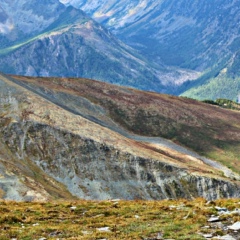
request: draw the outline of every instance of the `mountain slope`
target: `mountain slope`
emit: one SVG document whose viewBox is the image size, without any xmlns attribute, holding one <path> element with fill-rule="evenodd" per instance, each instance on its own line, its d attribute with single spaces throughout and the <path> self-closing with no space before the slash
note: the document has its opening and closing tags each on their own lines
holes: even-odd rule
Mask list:
<svg viewBox="0 0 240 240">
<path fill-rule="evenodd" d="M 23 77 L 13 78 L 1 75 L 1 90 L 0 94 L 1 110 L 0 120 L 1 124 L 1 138 L 3 142 L 4 151 L 9 151 L 15 162 L 20 162 L 27 167 L 30 163 L 36 166 L 32 169 L 34 176 L 42 177 L 38 174 L 42 172 L 50 178 L 57 182 L 54 186 L 66 196 L 68 191 L 60 190 L 57 184 L 64 184 L 71 194 L 77 197 L 89 199 L 101 199 L 118 198 L 131 199 L 135 198 L 152 199 L 175 198 L 187 198 L 201 196 L 211 199 L 222 197 L 236 197 L 240 195 L 238 182 L 234 180 L 240 177 L 229 170 L 225 171 L 224 166 L 208 161 L 171 147 L 162 145 L 158 141 L 142 138 L 129 132 L 121 122 L 126 120 L 123 113 L 115 105 L 110 105 L 118 102 L 119 97 L 125 101 L 125 107 L 138 108 L 134 101 L 140 98 L 145 101 L 145 110 L 151 112 L 154 107 L 148 100 L 157 105 L 166 101 L 174 106 L 177 101 L 180 105 L 183 100 L 164 96 L 114 86 L 85 79 L 76 79 L 44 78 L 36 79 Z M 239 117 L 239 113 L 231 112 L 230 117 L 224 116 L 233 123 L 225 133 L 225 138 L 229 141 L 234 139 L 230 129 L 235 126 L 235 138 L 239 138 L 238 134 L 239 128 L 234 119 Z M 134 110 L 130 115 L 128 115 L 130 125 L 135 114 Z M 52 197 L 52 192 L 43 185 L 43 189 Z M 3 189 L 2 197 L 10 194 Z M 227 110 L 216 110 L 222 119 L 221 112 Z M 2 156 L 1 162 L 6 161 L 6 157 Z M 200 104 L 203 109 L 210 106 Z M 26 172 L 19 171 L 22 176 L 26 175 Z M 116 119 L 113 113 L 119 113 Z M 147 127 L 143 124 L 143 132 Z M 5 166 L 7 172 L 10 166 Z M 21 192 L 21 185 L 17 191 Z M 90 94 L 85 96 L 88 90 Z M 34 181 L 39 182 L 37 179 L 33 178 Z"/>
<path fill-rule="evenodd" d="M 198 93 L 194 94 L 186 93 L 185 95 L 197 98 L 201 98 L 208 95 L 209 91 L 204 92 L 211 80 L 216 81 L 216 76 L 230 64 L 234 66 L 234 71 L 225 78 L 226 85 L 229 85 L 228 80 L 236 79 L 239 87 L 239 71 L 235 71 L 239 68 L 238 54 L 239 56 L 239 40 L 240 38 L 239 27 L 240 18 L 238 1 L 215 0 L 210 2 L 206 0 L 190 2 L 186 0 L 148 1 L 143 0 L 133 1 L 125 0 L 120 2 L 112 0 L 93 1 L 73 0 L 63 0 L 64 4 L 71 4 L 84 10 L 91 16 L 111 30 L 126 43 L 137 49 L 151 60 L 169 65 L 173 65 L 187 69 L 192 69 L 200 71 L 204 74 L 204 78 L 200 78 L 198 81 L 183 85 L 179 91 L 180 93 L 192 88 L 198 87 Z M 209 98 L 220 98 L 226 96 L 225 88 L 216 87 L 217 97 L 210 95 Z M 240 91 L 240 87 L 233 93 L 230 88 L 226 98 L 236 99 L 236 92 Z M 204 87 L 199 88 L 200 84 Z"/>
<path fill-rule="evenodd" d="M 58 19 L 59 15 L 60 15 L 64 12 L 65 8 L 59 1 L 54 0 L 46 1 L 44 0 L 40 2 L 36 0 L 27 1 L 21 0 L 15 0 L 11 1 L 7 0 L 3 0 L 1 3 L 1 10 L 0 27 L 1 25 L 0 32 L 1 48 L 11 46 L 15 43 L 19 43 L 20 41 L 24 41 L 24 39 L 32 37 L 37 34 L 38 34 L 48 27 L 51 24 Z"/>
<path fill-rule="evenodd" d="M 239 121 L 240 113 L 235 111 L 231 111 L 189 99 L 144 92 L 111 86 L 95 81 L 72 79 L 61 79 L 57 78 L 35 79 L 21 77 L 16 79 L 24 80 L 25 85 L 36 91 L 40 87 L 54 90 L 54 94 L 46 90 L 38 90 L 40 94 L 50 96 L 50 100 L 85 117 L 95 121 L 100 124 L 120 133 L 129 138 L 129 134 L 124 131 L 129 131 L 135 134 L 148 137 L 163 137 L 174 141 L 201 154 L 222 162 L 233 169 L 240 171 L 239 156 L 240 147 L 239 142 L 240 137 L 239 126 Z M 89 100 L 87 101 L 78 99 L 78 97 Z M 107 112 L 108 119 L 104 113 Z M 143 141 L 147 141 L 146 137 Z M 89 103 L 94 103 L 93 106 Z M 119 128 L 120 125 L 123 129 Z"/>
<path fill-rule="evenodd" d="M 92 2 L 94 1 L 72 0 L 64 1 L 82 9 L 111 29 L 114 29 L 116 33 L 133 46 L 142 46 L 144 51 L 151 56 L 159 57 L 167 63 L 171 65 L 180 65 L 192 68 L 205 69 L 214 63 L 219 59 L 231 54 L 238 50 L 237 42 L 239 41 L 238 24 L 240 19 L 238 1 L 201 1 L 189 2 L 185 0 L 178 1 L 174 0 L 162 1 L 143 1 L 145 0 L 133 1 L 125 0 L 120 3 L 116 1 L 106 0 Z"/>
<path fill-rule="evenodd" d="M 62 14 L 66 8 L 58 1 L 54 0 L 43 0 L 40 2 L 36 0 L 27 1 L 23 0 L 11 0 L 13 1 L 5 0 L 1 0 L 1 8 L 5 10 L 8 15 L 9 20 L 11 21 L 15 28 L 11 30 L 14 31 L 21 32 L 24 34 L 31 34 L 36 33 L 45 29 L 52 23 L 58 19 L 58 15 L 54 15 L 53 13 L 57 13 Z"/>
<path fill-rule="evenodd" d="M 185 90 L 183 90 L 182 96 L 184 96 L 203 100 L 208 99 L 216 100 L 217 98 L 221 98 L 230 99 L 236 101 L 239 95 L 240 91 L 239 63 L 239 53 L 237 53 L 228 61 L 220 64 L 216 66 L 212 69 L 203 74 L 200 78 L 193 82 L 186 82 L 180 87 Z"/>
<path fill-rule="evenodd" d="M 79 76 L 91 78 L 114 83 L 156 91 L 169 92 L 174 92 L 176 87 L 168 83 L 168 79 L 174 82 L 176 77 L 181 83 L 189 79 L 196 78 L 196 73 L 172 69 L 160 64 L 151 63 L 141 56 L 135 51 L 114 37 L 110 32 L 88 17 L 80 10 L 65 6 L 56 0 L 48 1 L 42 3 L 31 1 L 22 0 L 11 3 L 5 0 L 2 6 L 2 24 L 6 27 L 0 34 L 1 47 L 0 52 L 0 70 L 6 73 L 18 74 L 34 76 Z M 38 5 L 41 11 L 34 8 Z M 8 26 L 9 21 L 12 27 Z"/>
</svg>

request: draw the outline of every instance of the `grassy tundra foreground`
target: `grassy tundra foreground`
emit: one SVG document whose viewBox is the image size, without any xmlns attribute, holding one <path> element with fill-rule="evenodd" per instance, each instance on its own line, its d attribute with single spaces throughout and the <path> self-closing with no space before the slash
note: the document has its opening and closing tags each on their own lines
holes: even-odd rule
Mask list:
<svg viewBox="0 0 240 240">
<path fill-rule="evenodd" d="M 237 231 L 233 231 L 226 227 L 240 221 L 240 215 L 238 210 L 234 210 L 240 207 L 240 199 L 219 200 L 210 202 L 200 198 L 192 201 L 182 200 L 142 201 L 138 200 L 132 201 L 113 200 L 105 201 L 87 201 L 81 200 L 69 202 L 22 202 L 0 201 L 0 239 L 95 239 L 194 239 L 205 239 L 204 235 L 220 236 L 228 234 L 232 234 L 236 237 Z M 214 215 L 219 217 L 218 224 L 207 221 Z M 226 211 L 222 214 L 218 213 L 220 208 Z"/>
</svg>

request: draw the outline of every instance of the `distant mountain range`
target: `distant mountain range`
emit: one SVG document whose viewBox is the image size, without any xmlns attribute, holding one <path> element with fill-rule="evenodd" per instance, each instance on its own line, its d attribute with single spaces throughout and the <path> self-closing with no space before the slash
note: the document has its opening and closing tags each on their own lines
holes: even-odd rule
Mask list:
<svg viewBox="0 0 240 240">
<path fill-rule="evenodd" d="M 221 59 L 232 57 L 239 49 L 240 34 L 239 31 L 240 18 L 238 2 L 222 0 L 204 1 L 199 0 L 192 2 L 184 0 L 170 0 L 164 1 L 160 0 L 152 1 L 136 1 L 124 0 L 120 2 L 116 0 L 88 1 L 79 0 L 65 0 L 73 5 L 82 9 L 114 32 L 123 40 L 155 60 L 159 60 L 169 65 L 174 65 L 202 71 L 221 61 Z"/>
<path fill-rule="evenodd" d="M 59 76 L 86 77 L 147 90 L 163 92 L 170 92 L 174 93 L 176 86 L 189 79 L 196 78 L 196 73 L 192 71 L 179 70 L 151 62 L 142 56 L 137 52 L 119 40 L 107 30 L 89 17 L 83 12 L 72 7 L 67 7 L 56 0 L 43 2 L 22 0 L 12 4 L 7 1 L 2 4 L 0 20 L 5 27 L 1 31 L 0 40 L 2 43 L 0 51 L 0 70 L 7 73 L 35 76 Z"/>
<path fill-rule="evenodd" d="M 179 91 L 183 93 L 188 90 L 184 95 L 203 99 L 208 97 L 214 99 L 218 97 L 226 97 L 235 100 L 240 89 L 240 59 L 239 55 L 240 45 L 240 34 L 239 30 L 240 22 L 239 2 L 230 0 L 229 1 L 223 0 L 203 1 L 171 0 L 163 1 L 161 0 L 151 1 L 139 0 L 135 1 L 125 0 L 121 1 L 113 0 L 89 1 L 79 0 L 61 0 L 66 4 L 71 4 L 76 7 L 82 9 L 92 17 L 115 33 L 118 37 L 131 46 L 153 61 L 166 64 L 199 71 L 204 75 L 197 81 L 185 84 Z"/>
<path fill-rule="evenodd" d="M 142 0 L 136 1 L 125 0 L 121 1 L 109 0 L 94 1 L 74 0 L 28 1 L 24 0 L 16 1 L 3 0 L 0 7 L 0 71 L 7 73 L 37 76 L 59 76 L 86 77 L 141 89 L 186 96 L 201 99 L 229 98 L 235 101 L 240 90 L 240 70 L 239 43 L 240 39 L 239 26 L 240 19 L 239 8 L 237 1 L 200 1 L 190 2 L 185 0 L 149 1 Z"/>
</svg>

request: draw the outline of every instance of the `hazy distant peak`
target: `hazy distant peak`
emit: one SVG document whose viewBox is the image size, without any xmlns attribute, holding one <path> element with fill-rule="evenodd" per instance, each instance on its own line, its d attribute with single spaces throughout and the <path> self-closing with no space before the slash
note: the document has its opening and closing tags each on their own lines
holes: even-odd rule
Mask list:
<svg viewBox="0 0 240 240">
<path fill-rule="evenodd" d="M 8 16 L 4 10 L 0 7 L 0 23 L 5 23 L 8 18 Z"/>
<path fill-rule="evenodd" d="M 69 5 L 70 1 L 71 0 L 59 0 L 60 2 L 64 4 Z"/>
<path fill-rule="evenodd" d="M 36 31 L 41 31 L 58 18 L 59 15 L 66 7 L 57 0 L 43 0 L 39 1 L 35 0 L 30 1 L 24 0 L 1 0 L 0 19 L 0 33 L 7 33 L 15 27 L 17 26 L 18 31 L 20 31 L 24 33 L 28 33 Z"/>
<path fill-rule="evenodd" d="M 0 7 L 0 34 L 4 34 L 4 35 L 9 33 L 14 27 L 13 22 L 9 17 L 5 11 Z"/>
<path fill-rule="evenodd" d="M 151 0 L 137 0 L 133 1 L 123 0 L 121 2 L 117 0 L 91 0 L 87 1 L 81 0 L 58 0 L 66 5 L 70 4 L 76 8 L 80 8 L 84 11 L 91 15 L 92 17 L 100 22 L 104 22 L 106 26 L 109 26 L 115 29 L 121 28 L 128 24 L 129 24 L 140 18 L 145 14 L 151 11 L 155 8 L 160 4 L 162 0 L 155 1 Z"/>
</svg>

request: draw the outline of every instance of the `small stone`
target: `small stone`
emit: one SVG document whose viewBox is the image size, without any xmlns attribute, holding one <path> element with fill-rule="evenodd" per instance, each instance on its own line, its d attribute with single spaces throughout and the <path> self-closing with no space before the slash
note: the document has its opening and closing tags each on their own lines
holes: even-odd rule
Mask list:
<svg viewBox="0 0 240 240">
<path fill-rule="evenodd" d="M 56 231 L 51 233 L 50 232 L 49 237 L 54 237 L 58 235 L 61 235 L 61 232 L 60 231 Z"/>
<path fill-rule="evenodd" d="M 85 235 L 89 235 L 93 233 L 94 232 L 88 231 L 80 231 Z"/>
<path fill-rule="evenodd" d="M 43 238 L 39 238 L 38 240 L 47 240 L 47 238 L 41 237 Z"/>
<path fill-rule="evenodd" d="M 209 229 L 211 227 L 209 226 L 203 226 L 202 229 Z"/>
<path fill-rule="evenodd" d="M 211 234 L 203 234 L 203 237 L 208 238 L 212 238 L 214 236 Z"/>
<path fill-rule="evenodd" d="M 233 214 L 240 214 L 240 209 L 235 209 L 235 210 L 229 213 Z"/>
<path fill-rule="evenodd" d="M 118 202 L 122 199 L 112 199 L 108 201 L 114 202 Z"/>
<path fill-rule="evenodd" d="M 240 222 L 237 222 L 232 225 L 228 227 L 230 229 L 236 231 L 240 230 Z"/>
<path fill-rule="evenodd" d="M 215 237 L 212 239 L 225 240 L 237 240 L 235 238 L 228 234 L 228 235 L 221 236 Z"/>
<path fill-rule="evenodd" d="M 222 229 L 224 226 L 225 225 L 221 222 L 215 222 L 214 225 L 216 228 Z"/>
<path fill-rule="evenodd" d="M 100 228 L 97 228 L 98 231 L 103 232 L 111 232 L 110 227 L 104 227 Z"/>
<path fill-rule="evenodd" d="M 176 208 L 178 207 L 174 205 L 170 205 L 169 208 L 172 209 Z"/>
<path fill-rule="evenodd" d="M 227 212 L 229 210 L 227 208 L 223 208 L 216 206 L 215 205 L 215 209 L 220 212 Z"/>
<path fill-rule="evenodd" d="M 104 217 L 104 214 L 99 214 L 95 216 L 93 217 L 95 218 Z"/>
<path fill-rule="evenodd" d="M 161 232 L 160 231 L 157 235 L 156 239 L 158 240 L 162 240 L 163 238 L 163 236 Z"/>
<path fill-rule="evenodd" d="M 71 210 L 74 210 L 78 207 L 75 206 L 70 207 Z"/>
<path fill-rule="evenodd" d="M 135 218 L 138 219 L 141 217 L 137 215 L 136 216 L 135 214 Z"/>
<path fill-rule="evenodd" d="M 216 217 L 211 217 L 209 220 L 208 218 L 208 222 L 215 222 L 220 221 L 219 217 L 218 216 Z"/>
</svg>

